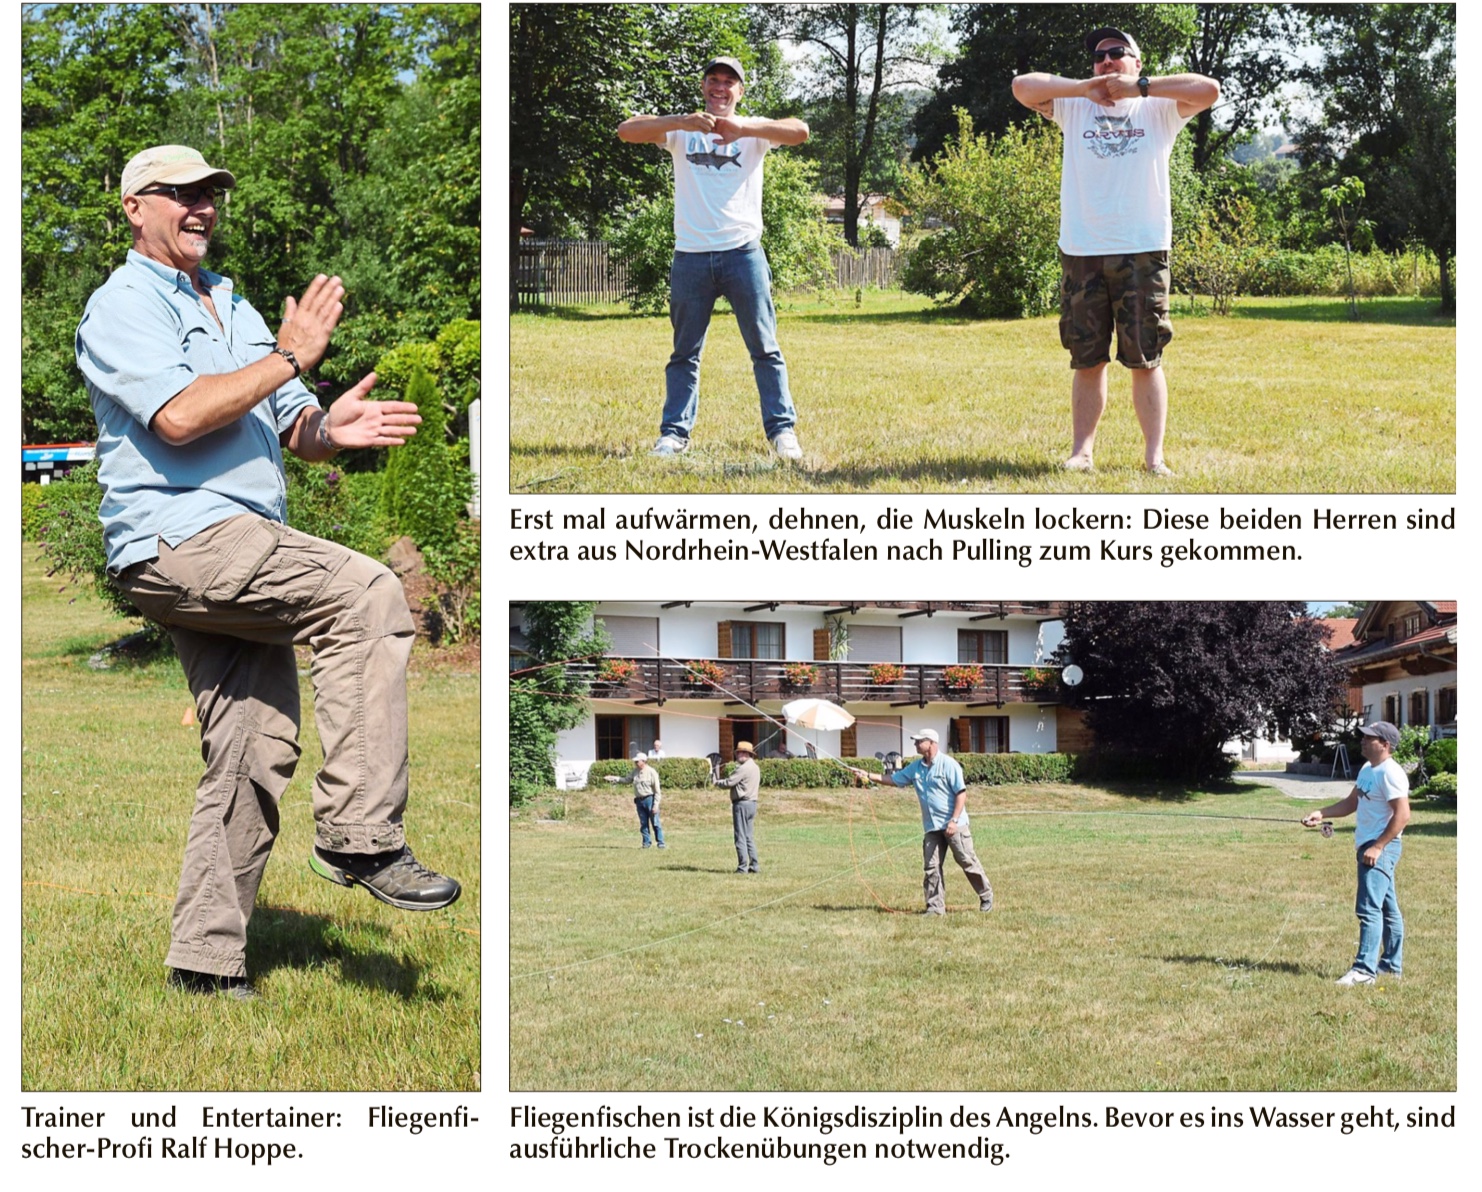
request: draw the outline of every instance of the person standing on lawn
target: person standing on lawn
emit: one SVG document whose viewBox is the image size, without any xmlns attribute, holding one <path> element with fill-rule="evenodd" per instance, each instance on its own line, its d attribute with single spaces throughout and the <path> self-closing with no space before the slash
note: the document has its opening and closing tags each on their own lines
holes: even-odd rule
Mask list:
<svg viewBox="0 0 1482 1192">
<path fill-rule="evenodd" d="M 1395 873 L 1402 850 L 1402 833 L 1410 818 L 1408 777 L 1391 755 L 1401 736 L 1391 722 L 1375 722 L 1363 728 L 1360 748 L 1365 761 L 1348 796 L 1340 802 L 1308 814 L 1302 821 L 1305 827 L 1319 827 L 1325 819 L 1356 813 L 1355 831 L 1357 876 L 1355 910 L 1359 923 L 1358 949 L 1349 971 L 1335 983 L 1340 986 L 1371 985 L 1380 977 L 1398 978 L 1402 975 L 1404 924 L 1397 896 Z"/>
<path fill-rule="evenodd" d="M 634 800 L 640 825 L 642 848 L 650 848 L 650 824 L 658 849 L 666 848 L 659 816 L 661 797 L 661 784 L 658 769 L 649 765 L 646 754 L 640 750 L 633 755 L 634 769 L 627 780 L 634 786 Z"/>
<path fill-rule="evenodd" d="M 414 434 L 421 417 L 411 402 L 366 400 L 377 379 L 370 373 L 324 411 L 299 378 L 322 359 L 343 310 L 340 278 L 317 275 L 298 301 L 289 296 L 277 335 L 228 279 L 203 268 L 222 197 L 236 179 L 186 146 L 155 146 L 132 157 L 121 175 L 121 199 L 134 241 L 125 261 L 89 299 L 76 334 L 76 355 L 98 426 L 100 509 L 109 575 L 140 612 L 169 630 L 195 700 L 205 772 L 197 788 L 166 959 L 172 986 L 255 998 L 246 970 L 247 927 L 279 825 L 278 803 L 299 761 L 300 696 L 295 644 L 311 646 L 315 710 L 325 759 L 312 785 L 316 833 L 309 864 L 316 874 L 403 910 L 436 910 L 457 900 L 460 884 L 419 864 L 406 843 L 402 817 L 408 793 L 406 668 L 415 630 L 403 589 L 392 571 L 365 556 L 287 527 L 282 448 L 310 461 L 326 460 L 344 448 L 395 447 Z"/>
<path fill-rule="evenodd" d="M 730 789 L 733 814 L 733 833 L 737 859 L 736 873 L 759 873 L 759 864 L 754 838 L 754 827 L 760 783 L 760 770 L 754 758 L 754 746 L 749 741 L 741 741 L 734 747 L 737 766 L 731 776 L 717 780 L 717 786 Z"/>
<path fill-rule="evenodd" d="M 770 269 L 761 245 L 763 161 L 773 144 L 800 145 L 808 138 L 808 126 L 796 117 L 778 120 L 735 116 L 736 107 L 745 93 L 745 72 L 737 59 L 717 56 L 702 71 L 703 110 L 689 114 L 632 117 L 618 126 L 617 134 L 624 142 L 663 144 L 675 163 L 675 250 L 670 277 L 670 309 L 674 348 L 666 370 L 666 398 L 653 456 L 672 457 L 687 451 L 698 410 L 700 361 L 714 305 L 722 296 L 730 302 L 752 361 L 766 435 L 778 457 L 791 462 L 802 459 L 785 362 L 777 341 Z"/>
<path fill-rule="evenodd" d="M 1133 36 L 1108 26 L 1089 33 L 1084 42 L 1094 61 L 1091 78 L 1076 80 L 1034 72 L 1016 77 L 1011 85 L 1015 99 L 1059 125 L 1063 134 L 1060 247 L 1062 270 L 1060 334 L 1073 370 L 1072 391 L 1073 446 L 1062 467 L 1070 471 L 1091 472 L 1096 431 L 1106 405 L 1109 349 L 1115 331 L 1118 361 L 1132 372 L 1132 402 L 1145 440 L 1144 468 L 1164 478 L 1173 475 L 1164 460 L 1168 391 L 1161 365 L 1162 353 L 1173 334 L 1169 311 L 1172 223 L 1169 163 L 1174 141 L 1186 122 L 1218 101 L 1221 87 L 1214 79 L 1193 73 L 1150 77 L 1143 72 L 1141 51 Z"/>
<path fill-rule="evenodd" d="M 912 762 L 887 776 L 850 766 L 852 773 L 868 782 L 900 786 L 913 785 L 919 799 L 924 833 L 923 844 L 925 915 L 943 915 L 946 911 L 942 866 L 944 853 L 949 849 L 978 897 L 980 912 L 992 911 L 993 890 L 974 850 L 965 802 L 965 778 L 959 762 L 940 751 L 939 733 L 927 728 L 910 736 L 919 755 Z"/>
</svg>

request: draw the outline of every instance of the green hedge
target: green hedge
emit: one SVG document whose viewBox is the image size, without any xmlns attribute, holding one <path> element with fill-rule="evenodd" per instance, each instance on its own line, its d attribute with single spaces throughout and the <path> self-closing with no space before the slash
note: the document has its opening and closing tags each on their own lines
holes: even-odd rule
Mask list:
<svg viewBox="0 0 1482 1192">
<path fill-rule="evenodd" d="M 658 770 L 662 790 L 675 789 L 698 788 L 708 785 L 710 772 L 709 762 L 703 758 L 676 757 L 648 763 Z M 609 775 L 624 778 L 635 768 L 631 761 L 620 759 L 595 761 L 588 771 L 587 788 L 607 787 L 606 779 Z"/>
<path fill-rule="evenodd" d="M 967 783 L 977 785 L 997 785 L 1071 781 L 1074 772 L 1075 760 L 1074 755 L 1059 753 L 1036 754 L 1022 753 L 999 753 L 991 754 L 957 753 L 952 755 L 962 767 Z"/>
<path fill-rule="evenodd" d="M 811 759 L 804 757 L 758 759 L 763 788 L 789 789 L 840 788 L 854 785 L 855 779 L 843 766 L 852 766 L 878 773 L 884 772 L 883 762 L 873 758 L 841 758 L 842 763 L 829 759 Z M 722 770 L 727 776 L 735 769 L 734 765 L 727 765 Z"/>
<path fill-rule="evenodd" d="M 22 483 L 22 498 L 21 507 L 22 527 L 22 541 L 34 541 L 39 534 L 42 526 L 42 501 L 47 487 L 37 483 Z"/>
<path fill-rule="evenodd" d="M 1457 740 L 1443 738 L 1433 742 L 1425 749 L 1425 768 L 1432 775 L 1447 773 L 1453 775 L 1457 774 Z"/>
<path fill-rule="evenodd" d="M 1341 245 L 1330 244 L 1313 251 L 1278 250 L 1263 258 L 1251 273 L 1247 292 L 1257 296 L 1346 296 L 1348 292 L 1348 265 Z M 1355 253 L 1352 258 L 1354 287 L 1359 297 L 1440 296 L 1439 268 L 1434 256 L 1426 252 L 1418 254 L 1373 252 Z"/>
</svg>

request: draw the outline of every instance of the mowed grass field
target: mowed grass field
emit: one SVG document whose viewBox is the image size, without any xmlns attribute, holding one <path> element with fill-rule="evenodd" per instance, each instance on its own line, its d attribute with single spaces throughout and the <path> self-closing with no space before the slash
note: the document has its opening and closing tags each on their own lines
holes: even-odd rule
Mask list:
<svg viewBox="0 0 1482 1192">
<path fill-rule="evenodd" d="M 702 364 L 699 416 L 688 455 L 665 461 L 646 456 L 657 435 L 672 335 L 667 317 L 637 317 L 618 304 L 512 315 L 510 322 L 511 487 L 521 492 L 702 493 L 707 492 L 1348 493 L 1451 492 L 1455 490 L 1456 337 L 1454 320 L 1437 317 L 1434 301 L 1397 299 L 1361 303 L 1362 322 L 1349 322 L 1345 303 L 1335 299 L 1246 299 L 1230 317 L 1191 317 L 1182 298 L 1174 310 L 1175 337 L 1164 359 L 1171 393 L 1166 456 L 1177 477 L 1156 479 L 1141 472 L 1142 448 L 1126 370 L 1112 363 L 1108 409 L 1097 439 L 1097 473 L 1071 476 L 1058 470 L 1070 447 L 1069 370 L 1055 317 L 1006 321 L 965 319 L 915 296 L 869 291 L 858 308 L 849 294 L 834 302 L 794 301 L 780 311 L 779 340 L 787 360 L 805 458 L 801 467 L 779 465 L 768 453 L 751 366 L 732 316 L 722 308 L 713 320 Z"/>
<path fill-rule="evenodd" d="M 26 546 L 22 558 L 22 1086 L 28 1090 L 158 1089 L 163 1090 L 474 1090 L 480 1086 L 479 676 L 415 666 L 410 683 L 412 800 L 407 815 L 408 835 L 419 857 L 463 881 L 462 899 L 443 913 L 405 914 L 312 875 L 307 860 L 313 836 L 310 782 L 320 755 L 306 673 L 302 763 L 282 803 L 281 831 L 249 930 L 248 965 L 262 999 L 248 1004 L 167 990 L 163 964 L 183 844 L 200 768 L 198 729 L 180 724 L 192 701 L 176 660 L 96 671 L 88 658 L 127 629 L 88 594 L 69 604 Z"/>
<path fill-rule="evenodd" d="M 569 793 L 520 810 L 510 823 L 510 1087 L 521 1090 L 1450 1090 L 1457 1085 L 1456 813 L 1417 804 L 1398 876 L 1407 929 L 1405 980 L 1356 990 L 1335 988 L 1354 951 L 1352 819 L 1329 840 L 1294 823 L 1311 805 L 1259 786 L 1161 799 L 1081 786 L 970 788 L 968 801 L 976 847 L 996 891 L 995 911 L 982 915 L 961 870 L 947 861 L 948 915 L 921 917 L 919 810 L 912 794 L 763 790 L 756 822 L 760 875 L 736 875 L 726 792 L 671 791 L 661 804 L 668 848 L 641 850 L 631 799 L 608 791 Z"/>
</svg>

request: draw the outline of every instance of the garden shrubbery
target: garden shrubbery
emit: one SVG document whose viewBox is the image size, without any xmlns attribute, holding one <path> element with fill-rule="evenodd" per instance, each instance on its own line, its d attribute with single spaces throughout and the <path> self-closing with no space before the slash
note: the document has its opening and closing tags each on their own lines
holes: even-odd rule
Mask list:
<svg viewBox="0 0 1482 1192">
<path fill-rule="evenodd" d="M 993 785 L 1071 781 L 1075 766 L 1075 755 L 1060 753 L 1033 754 L 1027 753 L 998 753 L 992 754 L 958 753 L 953 755 L 962 767 L 967 783 L 979 785 Z"/>
<path fill-rule="evenodd" d="M 1426 747 L 1424 757 L 1426 770 L 1432 775 L 1447 773 L 1453 775 L 1457 774 L 1457 741 L 1453 738 L 1444 738 L 1433 741 Z"/>
<path fill-rule="evenodd" d="M 658 770 L 662 790 L 700 788 L 709 784 L 710 764 L 705 758 L 675 757 L 647 763 Z M 613 759 L 594 762 L 588 770 L 587 782 L 588 788 L 598 788 L 608 785 L 605 779 L 609 776 L 625 778 L 634 770 L 634 763 L 624 759 Z"/>
</svg>

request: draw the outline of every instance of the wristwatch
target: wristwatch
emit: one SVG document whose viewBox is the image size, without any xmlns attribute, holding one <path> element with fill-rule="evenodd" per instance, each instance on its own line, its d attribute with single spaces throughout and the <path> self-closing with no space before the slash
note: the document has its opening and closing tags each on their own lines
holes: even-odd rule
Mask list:
<svg viewBox="0 0 1482 1192">
<path fill-rule="evenodd" d="M 1145 75 L 1140 77 L 1137 81 L 1140 92 L 1143 97 L 1147 97 L 1149 93 L 1150 79 Z"/>
</svg>

